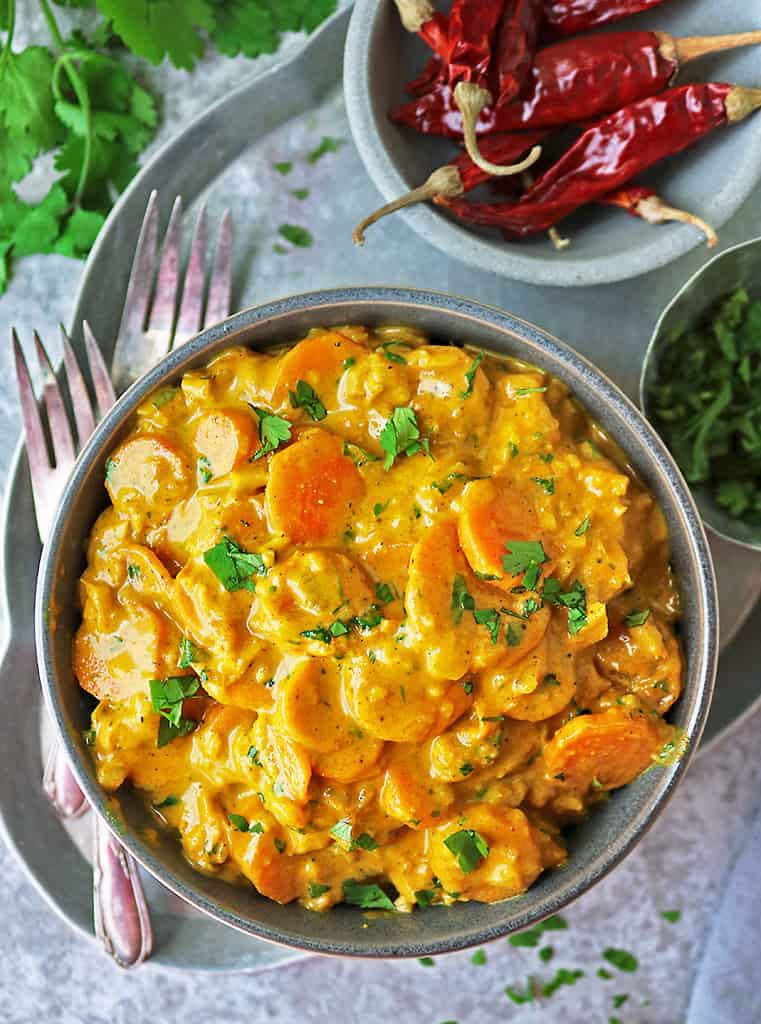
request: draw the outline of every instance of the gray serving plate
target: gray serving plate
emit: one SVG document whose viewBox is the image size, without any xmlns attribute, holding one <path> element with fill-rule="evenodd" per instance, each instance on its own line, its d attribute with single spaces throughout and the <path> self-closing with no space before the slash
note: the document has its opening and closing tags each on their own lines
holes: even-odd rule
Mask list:
<svg viewBox="0 0 761 1024">
<path fill-rule="evenodd" d="M 176 192 L 184 193 L 190 226 L 199 200 L 207 200 L 211 215 L 230 205 L 236 229 L 235 292 L 238 308 L 310 288 L 377 282 L 409 284 L 467 295 L 518 314 L 570 342 L 636 400 L 642 356 L 659 314 L 685 280 L 707 260 L 708 253 L 698 249 L 663 272 L 630 283 L 580 291 L 523 286 L 446 259 L 419 239 L 400 219 L 378 224 L 374 241 L 359 252 L 351 241 L 351 229 L 361 215 L 381 201 L 350 142 L 312 166 L 302 158 L 325 134 L 348 141 L 349 129 L 338 84 L 349 11 L 340 12 L 320 29 L 300 53 L 274 70 L 251 79 L 186 128 L 154 157 L 119 200 L 87 264 L 71 320 L 76 345 L 80 345 L 79 322 L 88 316 L 107 355 L 117 331 L 132 256 L 148 193 L 158 187 L 165 220 Z M 33 571 L 40 558 L 25 453 L 19 445 L 8 473 L 0 557 L 3 578 L 2 611 L 7 645 L 0 668 L 5 710 L 0 719 L 0 831 L 39 891 L 57 913 L 82 934 L 92 937 L 91 881 L 87 819 L 71 834 L 53 816 L 39 784 L 48 736 L 36 673 L 32 633 Z M 710 539 L 719 580 L 722 646 L 718 683 L 701 750 L 722 736 L 757 707 L 760 693 L 761 607 L 751 614 L 761 583 L 761 560 L 715 539 Z M 260 942 L 199 914 L 144 875 L 158 937 L 151 962 L 166 967 L 213 971 L 254 970 L 301 956 L 298 952 Z M 276 258 L 271 249 L 282 221 L 308 225 L 315 237 L 315 247 Z M 740 242 L 761 218 L 760 192 L 722 232 L 723 242 Z M 272 161 L 294 161 L 294 170 L 287 180 L 272 170 Z M 312 191 L 307 202 L 294 201 L 287 189 L 307 185 Z"/>
<path fill-rule="evenodd" d="M 518 242 L 507 242 L 496 230 L 466 225 L 429 203 L 408 208 L 400 214 L 419 235 L 447 255 L 479 269 L 529 283 L 573 287 L 626 280 L 664 266 L 705 241 L 694 228 L 673 224 L 656 229 L 619 211 L 589 207 L 561 223 L 561 233 L 572 240 L 571 247 L 556 253 L 543 234 Z M 349 117 L 354 138 L 366 167 L 385 202 L 424 182 L 434 168 L 448 162 L 457 151 L 454 140 L 422 135 L 388 120 L 389 109 L 412 98 L 404 94 L 404 83 L 416 77 L 431 53 L 423 42 L 403 29 L 393 0 L 356 0 L 347 41 L 344 81 Z M 761 111 L 743 123 L 718 132 L 682 154 L 664 162 L 637 180 L 657 188 L 671 205 L 691 210 L 720 230 L 756 187 L 761 173 Z M 609 27 L 612 32 L 630 29 L 660 29 L 678 36 L 719 34 L 756 29 L 761 21 L 761 0 L 669 0 L 667 4 Z M 719 81 L 761 88 L 761 74 L 758 47 L 692 62 L 679 77 L 678 84 L 694 81 Z M 366 247 L 377 245 L 377 228 L 368 229 Z"/>
<path fill-rule="evenodd" d="M 611 870 L 637 843 L 672 794 L 699 741 L 708 711 L 718 656 L 718 606 L 712 562 L 699 515 L 687 487 L 662 442 L 625 396 L 590 364 L 543 330 L 502 312 L 458 297 L 406 289 L 369 287 L 307 293 L 246 310 L 205 331 L 168 356 L 129 390 L 99 425 L 81 455 L 68 482 L 43 553 L 35 609 L 37 653 L 46 700 L 85 795 L 142 865 L 177 895 L 219 921 L 255 936 L 312 952 L 371 957 L 420 957 L 480 944 L 524 928 L 563 908 Z M 71 665 L 71 644 L 80 620 L 77 598 L 86 541 L 94 521 L 108 502 L 103 484 L 107 458 L 131 427 L 131 416 L 149 394 L 234 344 L 260 348 L 286 344 L 314 327 L 329 327 L 347 323 L 371 325 L 405 323 L 422 330 L 436 343 L 458 340 L 535 364 L 565 382 L 598 424 L 619 444 L 664 511 L 671 538 L 671 559 L 681 587 L 686 686 L 668 718 L 684 732 L 689 747 L 675 764 L 655 768 L 614 794 L 588 819 L 568 833 L 568 862 L 542 875 L 526 894 L 494 904 L 468 903 L 410 914 L 365 914 L 343 904 L 319 915 L 294 902 L 282 907 L 258 894 L 251 886 L 235 886 L 193 870 L 173 835 L 162 832 L 155 843 L 144 840 L 144 830 L 156 831 L 143 799 L 128 787 L 109 797 L 97 784 L 92 758 L 84 740 L 93 703 L 77 684 Z M 49 626 L 49 609 L 55 609 L 55 628 Z"/>
</svg>

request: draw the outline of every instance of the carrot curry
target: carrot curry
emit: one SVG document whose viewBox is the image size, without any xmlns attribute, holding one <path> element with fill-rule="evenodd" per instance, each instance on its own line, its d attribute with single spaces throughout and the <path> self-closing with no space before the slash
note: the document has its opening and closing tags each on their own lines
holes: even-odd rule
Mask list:
<svg viewBox="0 0 761 1024">
<path fill-rule="evenodd" d="M 88 735 L 101 784 L 111 792 L 129 782 L 145 796 L 158 825 L 177 830 L 186 858 L 201 872 L 249 882 L 269 899 L 325 910 L 341 900 L 367 908 L 404 910 L 460 900 L 496 901 L 523 893 L 544 870 L 565 860 L 563 829 L 675 748 L 674 728 L 662 719 L 681 692 L 683 665 L 675 630 L 680 600 L 671 572 L 666 525 L 653 499 L 562 384 L 529 365 L 430 341 L 410 327 L 316 329 L 289 349 L 266 353 L 233 347 L 141 404 L 130 433 L 107 461 L 105 485 L 111 502 L 94 525 L 81 587 L 82 621 L 72 652 L 77 680 L 98 700 Z"/>
</svg>

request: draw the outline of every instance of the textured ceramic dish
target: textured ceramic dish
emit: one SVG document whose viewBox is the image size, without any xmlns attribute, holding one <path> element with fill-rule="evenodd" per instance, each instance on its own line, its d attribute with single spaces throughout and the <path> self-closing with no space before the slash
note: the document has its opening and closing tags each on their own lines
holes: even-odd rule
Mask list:
<svg viewBox="0 0 761 1024">
<path fill-rule="evenodd" d="M 761 237 L 727 250 L 716 257 L 693 276 L 673 299 L 659 320 L 645 357 L 640 384 L 640 405 L 650 419 L 649 399 L 652 388 L 657 379 L 660 344 L 677 330 L 697 324 L 720 299 L 741 287 L 746 288 L 752 299 L 761 300 Z M 704 521 L 720 537 L 761 553 L 761 527 L 752 527 L 732 517 L 716 503 L 705 487 L 693 487 L 693 494 Z"/>
<path fill-rule="evenodd" d="M 400 214 L 419 235 L 448 255 L 489 272 L 535 284 L 578 286 L 625 280 L 663 266 L 704 242 L 699 232 L 684 225 L 650 226 L 614 210 L 582 211 L 562 223 L 562 233 L 572 239 L 572 246 L 558 254 L 542 235 L 520 243 L 507 243 L 493 230 L 462 226 L 429 203 L 409 208 Z M 353 137 L 367 170 L 386 202 L 422 183 L 434 168 L 447 162 L 456 151 L 452 140 L 423 136 L 389 121 L 388 110 L 407 99 L 403 84 L 417 75 L 430 53 L 422 42 L 402 28 L 393 0 L 357 0 L 347 36 L 344 65 L 345 96 Z M 670 204 L 699 213 L 718 230 L 727 222 L 753 190 L 761 176 L 761 117 L 761 113 L 742 124 L 732 127 L 641 177 L 644 184 L 655 184 Z M 761 21 L 761 0 L 668 0 L 663 7 L 618 24 L 613 28 L 653 28 L 679 36 L 719 34 L 756 28 Z M 679 82 L 716 80 L 761 87 L 758 49 L 752 48 L 694 62 L 679 78 Z M 384 245 L 383 226 L 369 228 L 366 245 Z M 371 212 L 363 209 L 356 220 Z"/>
<path fill-rule="evenodd" d="M 686 486 L 662 444 L 632 404 L 591 365 L 543 331 L 502 312 L 445 295 L 389 288 L 356 288 L 301 295 L 242 312 L 202 334 L 164 360 L 127 392 L 98 428 L 78 462 L 61 503 L 41 565 L 35 614 L 39 664 L 46 699 L 87 797 L 141 863 L 169 889 L 218 920 L 259 937 L 317 952 L 380 957 L 428 955 L 486 942 L 553 914 L 604 875 L 634 846 L 670 796 L 698 742 L 708 710 L 716 665 L 718 631 L 715 583 L 705 535 Z M 251 887 L 236 887 L 196 873 L 185 860 L 173 837 L 163 835 L 156 845 L 147 845 L 141 834 L 148 821 L 142 800 L 128 792 L 109 798 L 98 788 L 82 734 L 88 723 L 87 703 L 71 672 L 71 639 L 78 622 L 76 593 L 86 537 L 104 503 L 103 478 L 106 457 L 124 434 L 131 415 L 147 394 L 234 343 L 262 347 L 299 338 L 308 328 L 349 322 L 369 324 L 399 322 L 415 325 L 442 342 L 458 338 L 535 363 L 566 382 L 596 420 L 618 441 L 662 506 L 671 532 L 673 558 L 684 595 L 683 633 L 687 670 L 686 689 L 671 718 L 689 737 L 689 754 L 676 765 L 651 771 L 613 797 L 571 836 L 568 865 L 544 875 L 526 895 L 493 905 L 472 903 L 405 915 L 364 915 L 343 905 L 322 916 L 294 904 L 283 907 L 257 895 Z"/>
</svg>

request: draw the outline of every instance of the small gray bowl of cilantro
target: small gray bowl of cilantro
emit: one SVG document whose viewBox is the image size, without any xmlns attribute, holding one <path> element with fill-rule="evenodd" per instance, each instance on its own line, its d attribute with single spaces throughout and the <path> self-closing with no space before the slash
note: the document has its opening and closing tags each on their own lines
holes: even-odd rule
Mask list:
<svg viewBox="0 0 761 1024">
<path fill-rule="evenodd" d="M 661 317 L 646 356 L 641 383 L 641 401 L 644 412 L 662 436 L 689 483 L 706 524 L 724 538 L 761 552 L 761 238 L 726 251 L 708 264 L 689 281 Z"/>
</svg>

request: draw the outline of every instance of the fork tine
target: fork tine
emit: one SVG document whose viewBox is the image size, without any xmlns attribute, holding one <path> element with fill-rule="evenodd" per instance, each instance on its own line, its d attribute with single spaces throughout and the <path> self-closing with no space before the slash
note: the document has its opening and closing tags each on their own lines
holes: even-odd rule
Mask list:
<svg viewBox="0 0 761 1024">
<path fill-rule="evenodd" d="M 167 351 L 171 341 L 171 334 L 175 319 L 179 274 L 179 254 L 181 238 L 182 198 L 177 196 L 173 205 L 168 226 L 165 235 L 153 302 L 151 307 L 149 327 L 152 331 L 162 332 L 166 335 Z"/>
<path fill-rule="evenodd" d="M 73 409 L 79 446 L 83 446 L 94 430 L 95 422 L 92 406 L 85 382 L 65 328 L 61 323 L 60 328 L 62 340 L 64 363 L 68 387 Z"/>
<path fill-rule="evenodd" d="M 174 347 L 177 347 L 196 334 L 201 329 L 204 294 L 206 234 L 206 208 L 204 203 L 200 209 L 190 250 L 183 288 L 182 297 L 174 338 Z"/>
<path fill-rule="evenodd" d="M 75 448 L 70 423 L 59 386 L 54 374 L 50 361 L 39 334 L 35 331 L 33 335 L 38 358 L 43 377 L 43 396 L 47 411 L 49 429 L 57 468 L 70 466 L 75 460 Z"/>
<path fill-rule="evenodd" d="M 141 227 L 132 266 L 114 353 L 112 377 L 117 388 L 126 388 L 131 382 L 132 349 L 139 343 L 147 317 L 155 269 L 158 231 L 158 193 L 154 190 L 150 195 Z"/>
<path fill-rule="evenodd" d="M 205 326 L 209 326 L 223 320 L 229 315 L 231 298 L 232 282 L 232 221 L 230 209 L 224 211 L 220 226 L 210 280 L 207 304 L 205 316 Z"/>
<path fill-rule="evenodd" d="M 51 469 L 47 444 L 38 406 L 27 364 L 16 330 L 12 328 L 12 339 L 16 373 L 22 417 L 26 439 L 27 455 L 33 482 L 33 490 L 38 521 L 41 530 L 40 514 L 41 510 L 37 508 L 38 501 L 44 502 L 45 484 Z"/>
<path fill-rule="evenodd" d="M 101 418 L 116 402 L 116 395 L 99 346 L 86 319 L 83 323 L 83 333 L 88 364 L 96 396 L 99 414 Z"/>
</svg>

